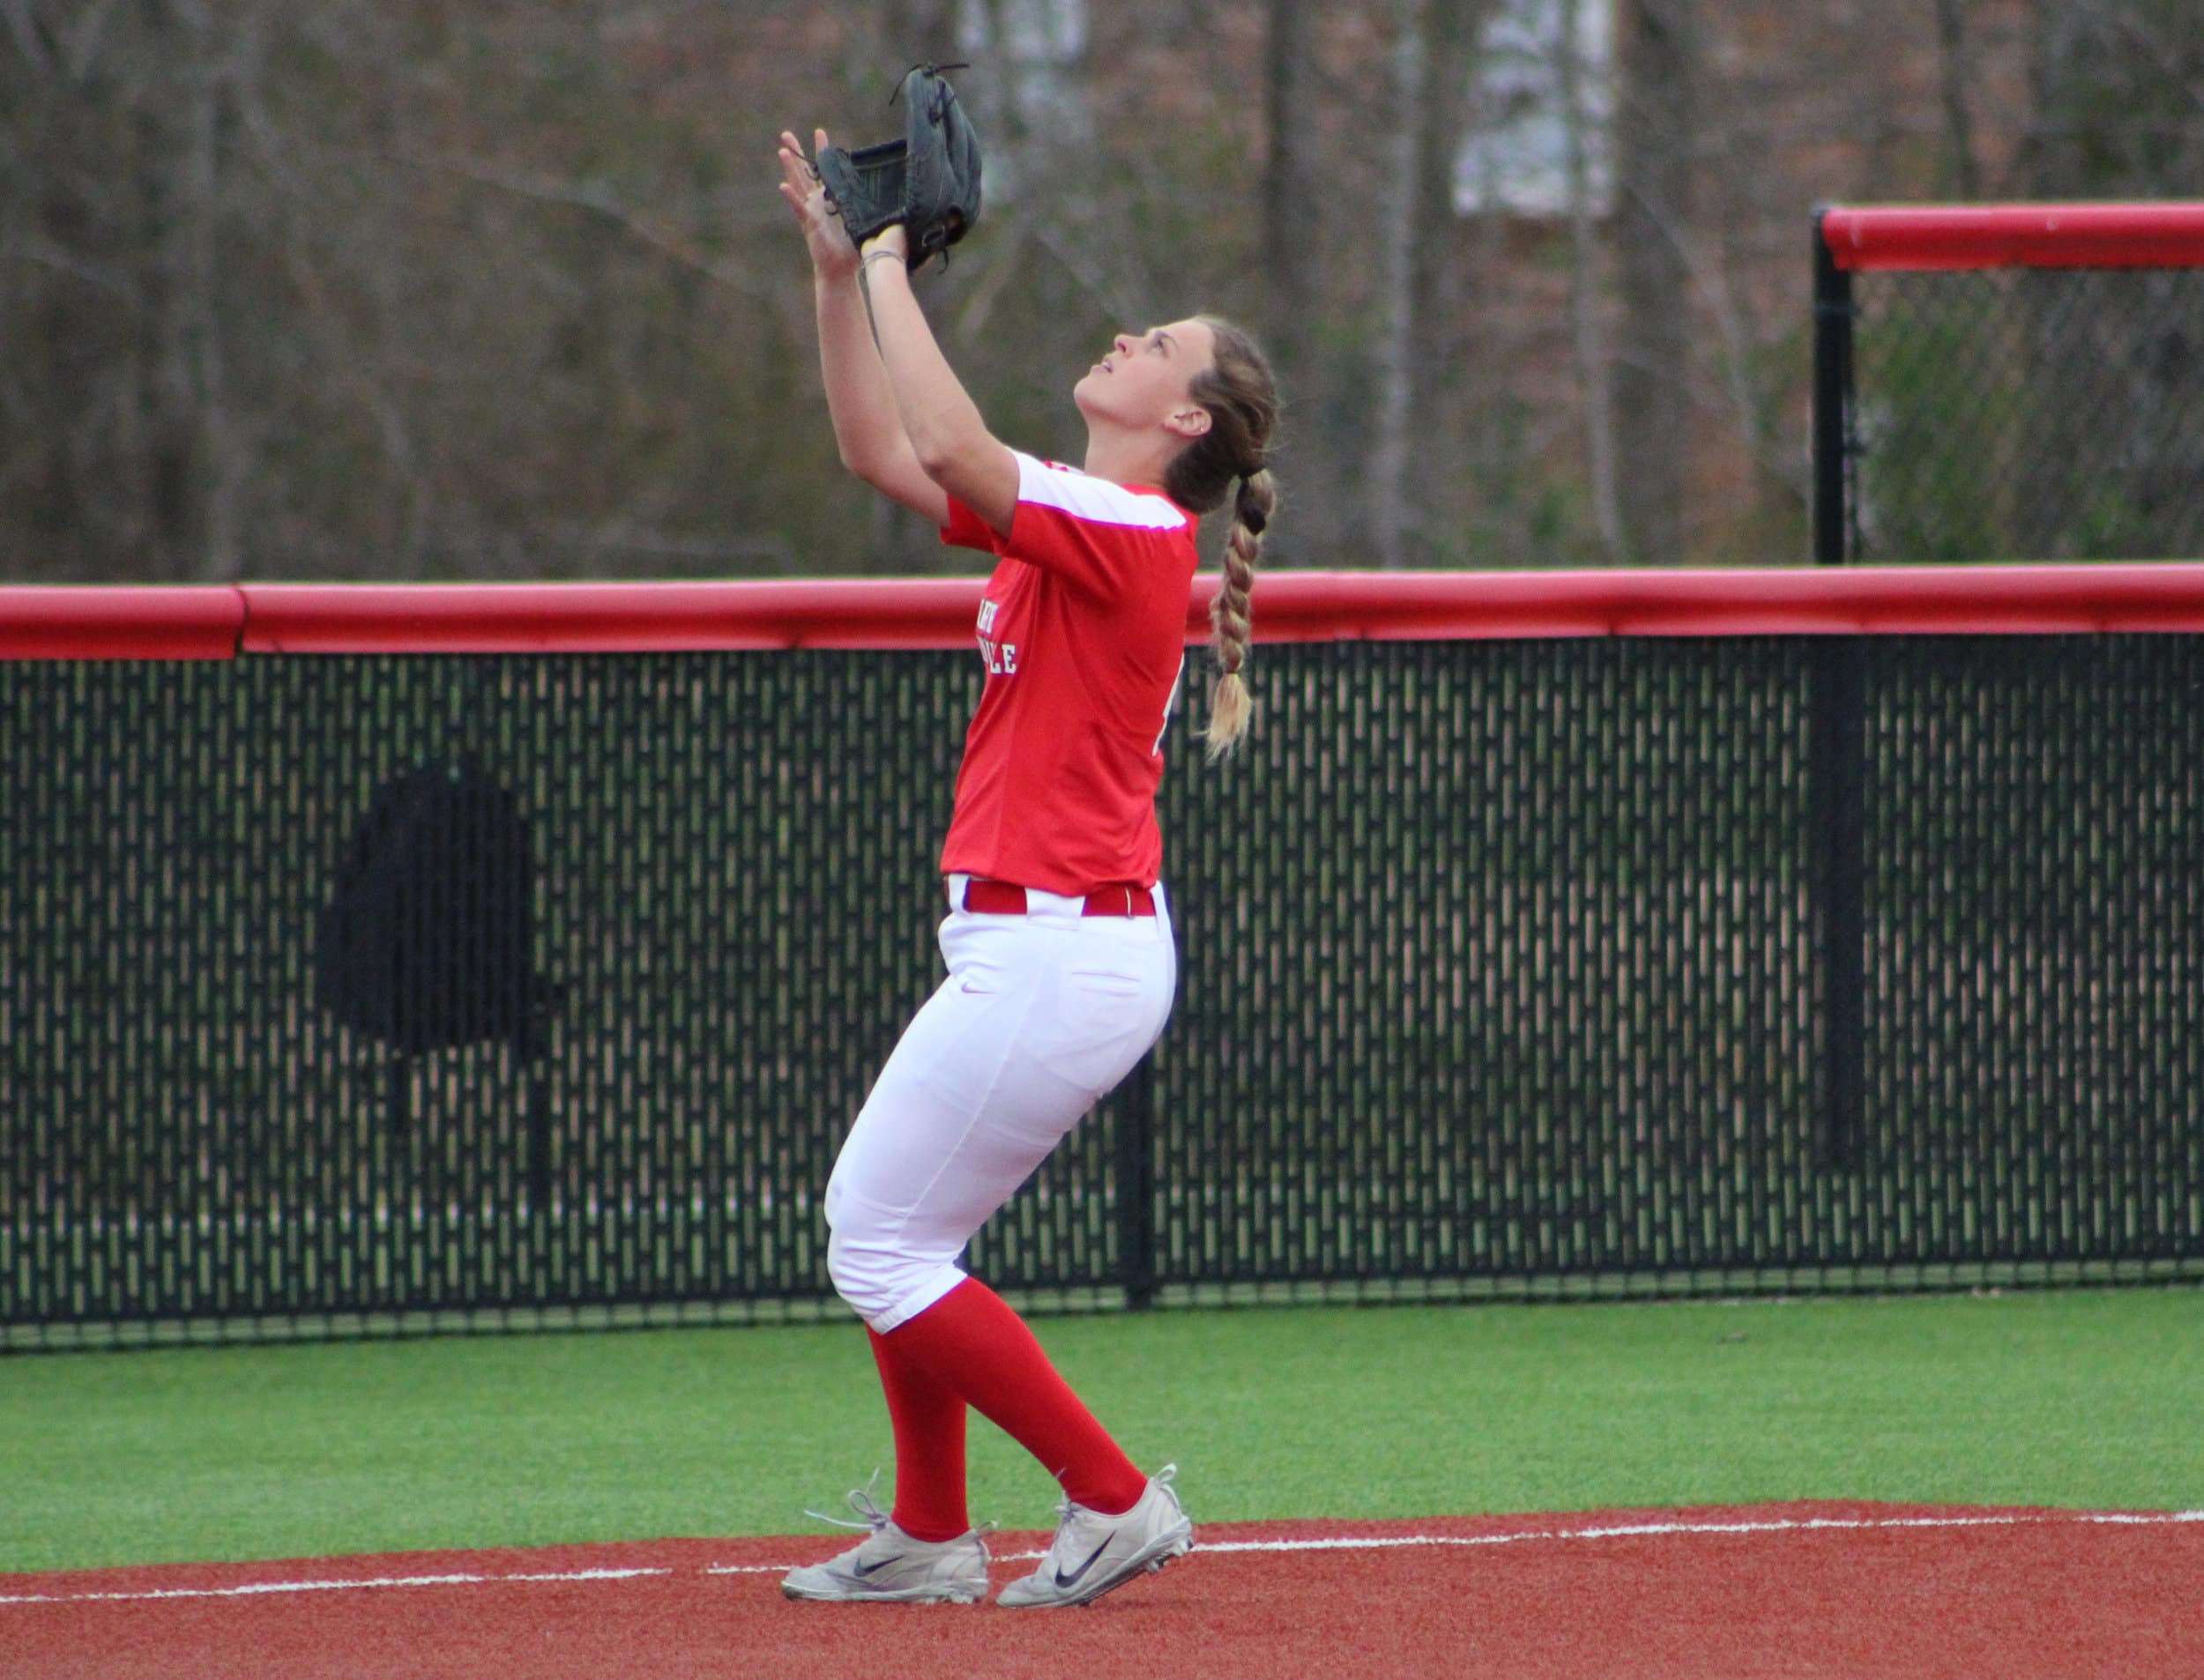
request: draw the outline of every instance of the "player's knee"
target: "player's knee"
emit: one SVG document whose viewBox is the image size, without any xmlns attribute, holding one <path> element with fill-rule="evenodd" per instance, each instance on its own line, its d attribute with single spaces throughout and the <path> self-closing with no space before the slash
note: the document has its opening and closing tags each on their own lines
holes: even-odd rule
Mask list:
<svg viewBox="0 0 2204 1680">
<path fill-rule="evenodd" d="M 893 1306 L 908 1261 L 890 1248 L 836 1226 L 830 1233 L 827 1259 L 829 1277 L 839 1297 L 868 1323 L 886 1315 Z"/>
<path fill-rule="evenodd" d="M 930 1253 L 899 1238 L 892 1241 L 839 1224 L 831 1230 L 828 1252 L 828 1275 L 840 1297 L 871 1327 L 885 1332 L 927 1308 L 962 1282 L 964 1275 L 956 1263 L 957 1250 Z"/>
</svg>

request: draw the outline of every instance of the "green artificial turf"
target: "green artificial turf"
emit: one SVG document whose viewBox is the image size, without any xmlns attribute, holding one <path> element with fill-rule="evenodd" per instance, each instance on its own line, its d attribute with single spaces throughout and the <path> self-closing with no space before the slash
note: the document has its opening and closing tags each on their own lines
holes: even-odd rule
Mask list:
<svg viewBox="0 0 2204 1680">
<path fill-rule="evenodd" d="M 1050 1319 L 1037 1327 L 1058 1364 L 1143 1466 L 1174 1460 L 1195 1519 L 1364 1518 L 1834 1498 L 2157 1508 L 2204 1506 L 2204 1290 L 2178 1290 L 1730 1304 L 1280 1309 Z M 821 1531 L 803 1508 L 830 1511 L 878 1464 L 887 1503 L 891 1441 L 862 1333 L 847 1325 L 18 1357 L 0 1359 L 0 1571 L 641 1538 Z M 989 1425 L 972 1425 L 972 1513 L 1016 1528 L 1049 1526 L 1054 1484 Z"/>
</svg>

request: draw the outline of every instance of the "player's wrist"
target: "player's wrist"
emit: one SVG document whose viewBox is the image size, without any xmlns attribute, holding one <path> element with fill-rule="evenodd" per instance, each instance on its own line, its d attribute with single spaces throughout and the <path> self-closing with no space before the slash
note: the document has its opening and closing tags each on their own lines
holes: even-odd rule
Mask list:
<svg viewBox="0 0 2204 1680">
<path fill-rule="evenodd" d="M 865 241 L 860 254 L 860 261 L 869 262 L 875 256 L 892 256 L 899 260 L 907 260 L 909 247 L 908 237 L 901 222 L 890 222 Z"/>
</svg>

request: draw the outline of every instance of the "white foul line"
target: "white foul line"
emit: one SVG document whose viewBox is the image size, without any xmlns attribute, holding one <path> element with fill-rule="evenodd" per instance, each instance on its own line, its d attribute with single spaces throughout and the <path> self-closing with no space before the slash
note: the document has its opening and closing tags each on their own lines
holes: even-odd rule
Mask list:
<svg viewBox="0 0 2204 1680">
<path fill-rule="evenodd" d="M 1803 1519 L 1755 1521 L 1652 1523 L 1565 1530 L 1528 1530 L 1476 1535 L 1346 1536 L 1277 1541 L 1195 1542 L 1195 1551 L 1206 1553 L 1245 1553 L 1371 1550 L 1435 1546 L 1493 1546 L 1534 1542 L 1575 1541 L 1663 1535 L 1776 1533 L 1809 1531 L 1998 1527 L 2066 1523 L 2157 1526 L 2204 1521 L 2204 1510 L 2163 1513 L 2088 1513 L 1932 1518 Z M 782 1572 L 793 1565 L 711 1566 L 707 1575 Z M 994 1553 L 994 1562 L 1039 1560 L 1046 1552 Z"/>
<path fill-rule="evenodd" d="M 1750 1534 L 1813 1531 L 1967 1528 L 2074 1523 L 2158 1525 L 2204 1521 L 2204 1511 L 2168 1513 L 2081 1513 L 2057 1516 L 2020 1514 L 1943 1518 L 1807 1519 L 1723 1523 L 1653 1523 L 1568 1530 L 1551 1530 L 1462 1536 L 1346 1537 L 1295 1541 L 1222 1542 L 1201 1545 L 1198 1550 L 1225 1552 L 1379 1549 L 1397 1546 L 1490 1546 L 1534 1541 L 1572 1541 L 1654 1535 Z"/>
<path fill-rule="evenodd" d="M 592 1569 L 569 1572 L 492 1574 L 450 1574 L 407 1577 L 261 1582 L 220 1588 L 182 1588 L 11 1596 L 0 1595 L 0 1605 L 226 1598 L 316 1592 L 525 1582 L 576 1582 L 671 1575 L 670 1568 Z"/>
<path fill-rule="evenodd" d="M 1656 1536 L 2071 1525 L 2148 1526 L 2204 1523 L 2204 1509 L 2160 1513 L 2085 1513 L 1940 1517 L 1821 1518 L 1715 1522 L 1657 1522 L 1574 1529 L 1541 1529 L 1468 1535 L 1345 1536 L 1267 1541 L 1196 1542 L 1197 1552 L 1247 1553 L 1493 1546 L 1529 1542 Z M 0 1596 L 0 1605 L 235 1598 L 302 1593 L 514 1583 L 570 1583 L 671 1576 L 678 1572 L 667 1566 L 497 1574 L 444 1574 L 406 1577 L 260 1582 L 233 1587 Z M 790 1563 L 708 1566 L 700 1572 L 707 1576 L 782 1573 L 799 1565 Z M 996 1562 L 1033 1561 L 1046 1556 L 1042 1550 L 994 1554 Z"/>
</svg>

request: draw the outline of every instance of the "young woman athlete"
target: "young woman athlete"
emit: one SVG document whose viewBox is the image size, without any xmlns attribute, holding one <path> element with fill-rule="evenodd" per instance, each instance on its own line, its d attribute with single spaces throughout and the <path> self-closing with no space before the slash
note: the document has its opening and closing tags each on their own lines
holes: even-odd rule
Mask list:
<svg viewBox="0 0 2204 1680">
<path fill-rule="evenodd" d="M 1061 1379 L 1022 1319 L 956 1263 L 969 1238 L 1161 1034 L 1177 978 L 1155 812 L 1163 737 L 1181 671 L 1198 514 L 1221 506 L 1238 482 L 1223 585 L 1213 611 L 1220 668 L 1207 737 L 1214 757 L 1245 727 L 1248 588 L 1275 494 L 1263 462 L 1277 406 L 1268 368 L 1243 332 L 1206 316 L 1119 338 L 1073 390 L 1089 437 L 1083 472 L 1016 454 L 994 437 L 943 357 L 914 298 L 899 226 L 854 251 L 797 139 L 782 136 L 782 187 L 812 257 L 823 373 L 842 462 L 860 478 L 940 526 L 944 541 L 996 555 L 976 629 L 987 674 L 966 741 L 942 862 L 949 912 L 939 933 L 949 978 L 916 1015 L 881 1073 L 839 1155 L 825 1194 L 833 1286 L 867 1324 L 893 1428 L 896 1466 L 892 1515 L 853 1494 L 871 1533 L 853 1550 L 785 1578 L 789 1597 L 835 1601 L 979 1601 L 987 1593 L 987 1552 L 965 1509 L 965 1421 L 973 1407 L 1030 1450 L 1065 1490 L 1055 1541 L 1036 1573 L 1005 1588 L 1006 1607 L 1084 1603 L 1189 1550 L 1192 1533 L 1165 1468 L 1150 1478 L 1135 1466 Z"/>
</svg>

